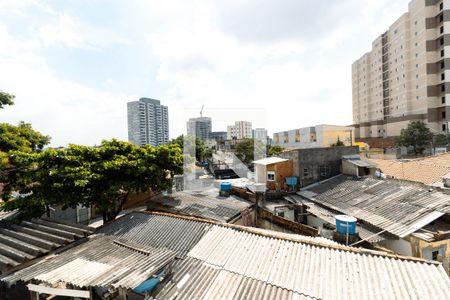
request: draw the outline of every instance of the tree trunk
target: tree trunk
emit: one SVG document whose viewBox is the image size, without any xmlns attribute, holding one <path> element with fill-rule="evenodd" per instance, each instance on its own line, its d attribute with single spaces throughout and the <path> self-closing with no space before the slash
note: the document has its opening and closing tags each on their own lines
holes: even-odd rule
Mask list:
<svg viewBox="0 0 450 300">
<path fill-rule="evenodd" d="M 107 217 L 107 213 L 106 212 L 102 212 L 103 224 L 106 224 L 108 220 Z"/>
<path fill-rule="evenodd" d="M 124 205 L 127 202 L 130 192 L 127 192 L 123 197 L 118 208 L 117 209 L 114 213 L 113 215 L 113 219 L 115 219 L 120 212 L 121 212 Z"/>
</svg>

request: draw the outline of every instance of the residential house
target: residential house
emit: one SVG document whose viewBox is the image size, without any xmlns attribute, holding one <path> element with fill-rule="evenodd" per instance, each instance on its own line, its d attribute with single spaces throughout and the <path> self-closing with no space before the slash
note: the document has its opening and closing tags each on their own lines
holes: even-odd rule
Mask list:
<svg viewBox="0 0 450 300">
<path fill-rule="evenodd" d="M 309 206 L 309 211 L 312 215 L 307 217 L 309 225 L 320 229 L 327 229 L 327 224 L 334 224 L 334 215 L 343 214 L 355 217 L 359 223 L 363 240 L 368 240 L 373 246 L 388 249 L 398 254 L 442 262 L 446 271 L 450 276 L 450 195 L 429 188 L 423 185 L 390 179 L 380 179 L 369 177 L 357 178 L 353 176 L 340 175 L 304 188 L 297 194 L 312 203 L 305 202 L 300 199 L 295 200 Z"/>
</svg>

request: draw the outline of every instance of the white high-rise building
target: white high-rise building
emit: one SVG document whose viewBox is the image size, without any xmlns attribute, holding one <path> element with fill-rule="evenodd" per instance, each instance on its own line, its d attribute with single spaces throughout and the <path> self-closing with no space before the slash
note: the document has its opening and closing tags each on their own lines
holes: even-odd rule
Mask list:
<svg viewBox="0 0 450 300">
<path fill-rule="evenodd" d="M 190 118 L 187 123 L 187 135 L 192 137 L 194 136 L 204 141 L 210 138 L 210 137 L 212 126 L 211 118 L 209 117 L 199 117 L 195 118 Z"/>
<path fill-rule="evenodd" d="M 236 139 L 252 138 L 252 123 L 247 121 L 236 121 L 234 125 L 227 126 L 227 140 Z"/>
<path fill-rule="evenodd" d="M 159 100 L 148 98 L 141 98 L 137 101 L 127 102 L 128 118 L 128 141 L 138 145 L 142 145 L 149 144 L 153 146 L 163 145 L 169 143 L 168 107 L 160 104 Z"/>
</svg>

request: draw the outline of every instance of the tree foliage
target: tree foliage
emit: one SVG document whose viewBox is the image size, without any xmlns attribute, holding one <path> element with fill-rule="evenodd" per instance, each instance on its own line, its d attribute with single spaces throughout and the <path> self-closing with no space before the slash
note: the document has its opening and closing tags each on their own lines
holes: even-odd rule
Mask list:
<svg viewBox="0 0 450 300">
<path fill-rule="evenodd" d="M 203 161 L 208 158 L 212 157 L 212 150 L 205 146 L 204 142 L 199 137 L 195 138 L 195 148 L 196 146 L 195 153 L 195 157 L 197 161 Z M 184 135 L 181 135 L 171 141 L 171 144 L 177 144 L 182 150 L 184 146 L 184 139 L 185 139 Z M 193 138 L 189 137 L 186 138 L 191 139 L 190 141 L 191 143 Z"/>
<path fill-rule="evenodd" d="M 448 140 L 446 135 L 441 133 L 442 134 L 436 134 L 434 137 L 434 142 L 436 146 L 446 146 L 448 144 Z"/>
<path fill-rule="evenodd" d="M 4 152 L 15 151 L 31 152 L 38 151 L 42 150 L 44 146 L 50 143 L 50 137 L 44 135 L 39 132 L 34 130 L 30 124 L 22 121 L 17 126 L 6 123 L 0 123 L 0 151 Z"/>
<path fill-rule="evenodd" d="M 7 105 L 14 105 L 14 100 L 15 96 L 5 92 L 1 91 L 0 92 L 0 109 L 2 109 Z"/>
<path fill-rule="evenodd" d="M 338 138 L 336 142 L 336 143 L 331 144 L 331 147 L 340 147 L 345 146 L 344 142 L 341 141 L 339 137 Z"/>
<path fill-rule="evenodd" d="M 283 152 L 284 150 L 284 148 L 280 146 L 276 146 L 268 145 L 266 146 L 267 150 L 267 156 L 271 157 L 272 156 L 276 156 Z"/>
<path fill-rule="evenodd" d="M 419 154 L 423 154 L 423 151 L 429 146 L 432 139 L 433 135 L 429 128 L 426 125 L 426 124 L 420 121 L 415 121 L 410 123 L 406 129 L 402 129 L 401 134 L 397 140 L 397 145 L 408 147 L 412 146 L 414 150 L 415 155 Z"/>
<path fill-rule="evenodd" d="M 15 151 L 10 152 L 9 159 L 15 167 L 2 181 L 6 183 L 4 191 L 5 208 L 9 210 L 18 208 L 29 216 L 41 216 L 47 205 L 62 205 L 66 207 L 74 207 L 80 204 L 86 206 L 94 205 L 103 215 L 105 221 L 114 219 L 122 208 L 130 193 L 153 191 L 157 192 L 167 189 L 171 183 L 170 175 L 182 172 L 182 153 L 178 145 L 169 145 L 154 147 L 148 145 L 139 147 L 127 142 L 113 140 L 102 142 L 101 147 L 94 147 L 74 145 L 61 149 L 47 149 L 38 153 Z M 18 198 L 13 197 L 15 190 L 22 196 Z"/>
</svg>

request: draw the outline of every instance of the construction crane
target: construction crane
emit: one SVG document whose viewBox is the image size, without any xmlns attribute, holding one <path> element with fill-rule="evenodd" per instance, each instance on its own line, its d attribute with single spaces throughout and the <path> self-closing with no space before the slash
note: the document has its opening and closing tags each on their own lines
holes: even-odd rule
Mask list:
<svg viewBox="0 0 450 300">
<path fill-rule="evenodd" d="M 202 105 L 202 107 L 200 111 L 200 117 L 202 117 L 202 113 L 204 108 L 204 105 Z"/>
</svg>

